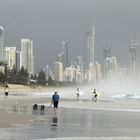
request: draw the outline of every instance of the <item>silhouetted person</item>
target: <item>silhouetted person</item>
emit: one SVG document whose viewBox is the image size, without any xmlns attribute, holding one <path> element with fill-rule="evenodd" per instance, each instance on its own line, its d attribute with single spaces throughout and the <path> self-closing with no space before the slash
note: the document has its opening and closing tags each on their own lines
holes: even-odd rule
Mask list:
<svg viewBox="0 0 140 140">
<path fill-rule="evenodd" d="M 6 98 L 7 97 L 9 93 L 9 88 L 7 84 L 4 89 L 5 97 Z"/>
<path fill-rule="evenodd" d="M 76 93 L 77 97 L 77 101 L 79 101 L 79 97 L 80 93 L 79 92 L 79 88 L 77 88 Z"/>
<path fill-rule="evenodd" d="M 97 100 L 97 96 L 98 96 L 96 92 L 96 89 L 94 89 L 93 94 L 92 100 L 96 102 Z"/>
<path fill-rule="evenodd" d="M 42 105 L 40 106 L 41 114 L 42 115 L 44 115 L 45 107 L 46 106 Z"/>
<path fill-rule="evenodd" d="M 59 95 L 57 93 L 56 91 L 52 97 L 51 105 L 52 103 L 54 106 L 54 115 L 57 116 L 58 108 L 59 99 Z"/>
</svg>

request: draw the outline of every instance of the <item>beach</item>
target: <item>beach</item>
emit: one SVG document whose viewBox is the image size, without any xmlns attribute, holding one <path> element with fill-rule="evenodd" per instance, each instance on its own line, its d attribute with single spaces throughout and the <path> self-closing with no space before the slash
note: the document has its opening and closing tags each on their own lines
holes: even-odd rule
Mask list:
<svg viewBox="0 0 140 140">
<path fill-rule="evenodd" d="M 32 106 L 34 103 L 49 102 L 50 102 L 50 99 L 48 98 L 42 98 L 44 97 L 37 98 L 33 96 L 24 96 L 25 93 L 31 94 L 31 93 L 36 91 L 36 92 L 41 90 L 41 88 L 38 88 L 36 89 L 29 86 L 17 85 L 9 85 L 9 96 L 6 98 L 5 99 L 3 87 L 0 87 L 0 104 L 1 108 L 5 109 L 6 111 L 6 108 L 10 107 L 19 106 L 17 107 L 25 106 L 29 106 L 27 107 L 32 108 Z M 4 110 L 1 114 L 0 112 L 0 128 L 6 128 L 15 127 L 19 125 L 26 124 L 30 123 L 36 120 L 37 120 L 38 116 L 34 116 L 36 115 L 21 113 L 23 114 L 15 113 L 15 112 L 13 113 L 5 111 Z"/>
<path fill-rule="evenodd" d="M 103 95 L 99 97 L 97 102 L 93 102 L 89 97 L 89 95 L 84 96 L 80 98 L 77 103 L 75 94 L 71 93 L 66 89 L 61 88 L 57 90 L 61 93 L 59 107 L 59 119 L 57 128 L 52 128 L 51 123 L 53 116 L 53 106 L 50 110 L 48 107 L 51 102 L 51 97 L 56 88 L 41 88 L 33 89 L 29 87 L 19 86 L 11 86 L 9 95 L 6 99 L 3 93 L 2 88 L 0 90 L 1 94 L 0 95 L 0 130 L 4 134 L 0 136 L 4 139 L 8 132 L 10 138 L 13 133 L 13 128 L 16 128 L 15 137 L 18 133 L 20 135 L 20 139 L 24 139 L 24 136 L 27 136 L 27 132 L 23 135 L 20 130 L 21 126 L 29 129 L 30 135 L 25 139 L 33 139 L 31 138 L 37 139 L 41 138 L 43 139 L 53 137 L 53 138 L 58 137 L 68 137 L 72 136 L 76 137 L 80 136 L 81 131 L 82 132 L 81 136 L 86 137 L 98 137 L 125 137 L 131 139 L 130 137 L 140 137 L 140 123 L 139 125 L 140 119 L 140 104 L 139 99 L 112 99 L 107 96 Z M 39 105 L 43 104 L 47 108 L 44 116 L 40 115 L 40 112 L 33 115 L 32 108 L 35 103 Z M 35 128 L 43 134 L 41 136 L 40 133 L 37 135 L 34 130 Z M 67 93 L 68 91 L 68 95 L 63 95 Z M 44 124 L 46 126 L 43 130 Z M 54 135 L 54 132 L 58 133 Z M 27 128 L 31 125 L 32 127 Z M 63 89 L 63 94 L 61 92 Z M 84 116 L 81 115 L 84 114 Z"/>
<path fill-rule="evenodd" d="M 78 103 L 75 99 L 67 98 L 61 98 L 61 103 L 60 101 L 59 107 L 70 108 L 88 109 L 97 110 L 110 110 L 130 112 L 139 112 L 140 114 L 140 104 L 139 100 L 116 100 L 111 101 L 100 99 L 99 100 L 97 103 L 87 100 L 83 100 L 81 99 Z M 31 96 L 25 96 L 17 95 L 19 96 L 9 95 L 6 99 L 2 94 L 0 97 L 0 106 L 4 108 L 9 107 L 16 106 L 20 107 L 25 106 L 29 107 L 31 109 L 34 103 L 35 104 L 44 104 L 45 106 L 49 106 L 51 102 L 51 98 L 49 97 L 38 97 L 30 95 Z M 29 123 L 32 121 L 37 119 L 37 116 L 35 116 L 31 114 L 25 114 L 11 113 L 7 113 L 5 112 L 0 114 L 0 128 L 13 127 L 14 127 L 13 123 L 21 123 L 19 124 Z"/>
</svg>

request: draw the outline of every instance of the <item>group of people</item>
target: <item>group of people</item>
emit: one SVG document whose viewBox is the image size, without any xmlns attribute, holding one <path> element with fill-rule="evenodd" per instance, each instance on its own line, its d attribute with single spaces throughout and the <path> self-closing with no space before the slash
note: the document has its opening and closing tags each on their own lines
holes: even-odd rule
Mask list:
<svg viewBox="0 0 140 140">
<path fill-rule="evenodd" d="M 58 108 L 59 100 L 59 96 L 56 91 L 55 93 L 54 91 L 54 95 L 52 97 L 50 108 L 53 103 L 54 109 L 54 115 L 57 116 Z M 96 102 L 97 100 L 97 96 L 98 96 L 96 92 L 96 89 L 93 89 L 95 90 L 91 93 L 93 93 L 92 100 L 92 101 Z M 79 101 L 80 92 L 78 87 L 76 93 L 77 97 L 77 101 Z"/>
<path fill-rule="evenodd" d="M 94 91 L 92 93 L 92 101 L 96 101 L 95 102 L 97 101 L 97 96 L 98 96 L 96 92 L 96 89 L 94 89 Z M 80 92 L 78 87 L 77 89 L 76 92 L 77 97 L 77 101 L 79 101 Z"/>
<path fill-rule="evenodd" d="M 54 91 L 54 95 L 52 97 L 50 108 L 53 103 L 54 109 L 54 115 L 57 116 L 58 108 L 59 100 L 59 96 L 56 91 L 55 93 Z M 6 84 L 4 88 L 5 98 L 7 97 L 9 92 L 9 88 L 7 84 Z M 97 100 L 97 96 L 98 96 L 96 92 L 96 89 L 94 89 L 92 98 L 93 99 L 91 100 L 96 102 Z M 77 101 L 79 101 L 80 92 L 78 87 L 76 93 L 77 97 Z"/>
</svg>

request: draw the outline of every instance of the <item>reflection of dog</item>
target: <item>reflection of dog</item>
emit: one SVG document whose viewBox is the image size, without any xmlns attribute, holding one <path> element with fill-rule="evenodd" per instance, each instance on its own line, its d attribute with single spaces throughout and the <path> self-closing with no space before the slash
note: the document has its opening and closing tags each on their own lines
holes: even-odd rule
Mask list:
<svg viewBox="0 0 140 140">
<path fill-rule="evenodd" d="M 45 107 L 46 106 L 42 105 L 40 106 L 41 114 L 42 116 L 44 113 Z"/>
<path fill-rule="evenodd" d="M 36 113 L 38 109 L 38 105 L 36 103 L 35 105 L 34 103 L 33 108 L 34 113 Z"/>
</svg>

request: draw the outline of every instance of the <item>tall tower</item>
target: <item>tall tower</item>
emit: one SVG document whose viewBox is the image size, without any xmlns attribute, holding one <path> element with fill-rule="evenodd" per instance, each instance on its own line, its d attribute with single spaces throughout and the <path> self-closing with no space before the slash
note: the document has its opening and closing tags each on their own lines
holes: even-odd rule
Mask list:
<svg viewBox="0 0 140 140">
<path fill-rule="evenodd" d="M 0 26 L 0 62 L 3 62 L 4 60 L 4 30 L 2 26 Z"/>
<path fill-rule="evenodd" d="M 25 70 L 26 68 L 30 76 L 31 74 L 34 75 L 34 63 L 33 48 L 33 41 L 32 41 L 28 39 L 21 39 L 21 62 L 20 67 L 22 67 L 23 66 Z"/>
<path fill-rule="evenodd" d="M 136 40 L 132 40 L 129 48 L 130 58 L 130 72 L 133 79 L 136 79 L 136 58 L 137 60 L 136 55 L 136 49 L 138 45 L 137 44 Z"/>
<path fill-rule="evenodd" d="M 69 66 L 69 59 L 67 58 L 69 58 L 68 54 L 69 56 L 68 51 L 68 42 L 66 41 L 62 41 L 62 46 L 64 57 L 64 69 Z"/>
<path fill-rule="evenodd" d="M 104 59 L 111 57 L 111 44 L 108 40 L 106 44 L 105 43 L 105 48 L 103 50 L 103 55 Z"/>
<path fill-rule="evenodd" d="M 92 63 L 94 66 L 94 60 L 95 62 L 94 58 L 95 60 L 95 28 L 93 25 L 92 31 L 87 31 L 86 33 L 86 37 L 85 52 L 85 69 L 88 69 L 89 68 L 89 64 Z"/>
<path fill-rule="evenodd" d="M 103 69 L 104 67 L 103 72 L 103 76 L 105 80 L 107 76 L 107 70 L 108 72 L 107 67 L 107 65 L 108 61 L 111 57 L 111 44 L 108 40 L 106 43 L 105 41 L 105 48 L 103 50 L 103 63 L 104 61 L 103 66 L 104 66 Z M 108 59 L 108 58 L 109 58 L 109 59 Z"/>
</svg>

